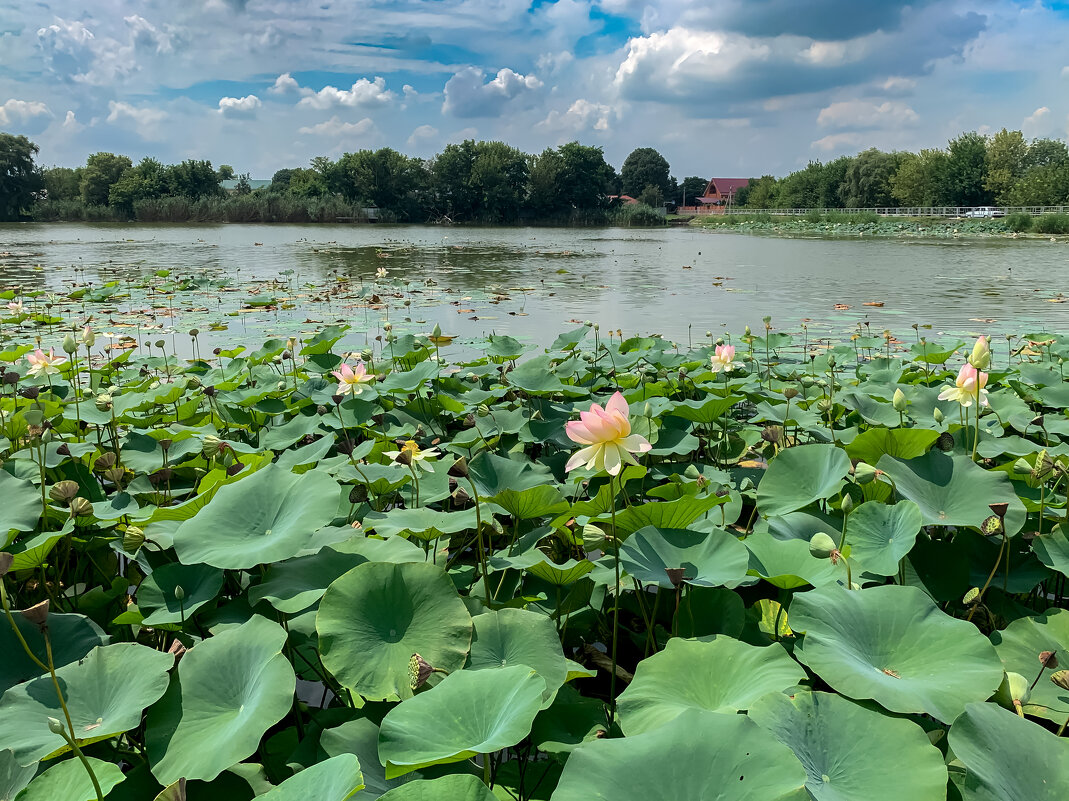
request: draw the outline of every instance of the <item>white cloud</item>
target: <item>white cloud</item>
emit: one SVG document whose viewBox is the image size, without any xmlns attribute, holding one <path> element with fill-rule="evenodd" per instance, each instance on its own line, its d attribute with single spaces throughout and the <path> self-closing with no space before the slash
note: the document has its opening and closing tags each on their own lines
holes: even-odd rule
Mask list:
<svg viewBox="0 0 1069 801">
<path fill-rule="evenodd" d="M 123 18 L 130 31 L 131 39 L 135 46 L 154 51 L 159 54 L 174 52 L 177 36 L 170 30 L 162 30 L 140 15 L 135 14 Z"/>
<path fill-rule="evenodd" d="M 112 123 L 121 123 L 127 120 L 131 121 L 135 130 L 143 139 L 160 139 L 160 124 L 167 118 L 167 114 L 161 110 L 148 107 L 139 108 L 125 102 L 109 101 L 108 105 L 109 113 L 105 121 Z"/>
<path fill-rule="evenodd" d="M 306 89 L 301 90 L 304 95 L 297 105 L 323 110 L 338 106 L 353 107 L 379 107 L 387 105 L 397 96 L 394 92 L 386 89 L 384 78 L 376 76 L 372 82 L 363 77 L 355 82 L 349 90 L 342 90 L 332 86 L 326 86 L 318 92 Z"/>
<path fill-rule="evenodd" d="M 1061 70 L 1061 77 L 1064 78 L 1069 78 L 1069 66 L 1064 66 Z"/>
<path fill-rule="evenodd" d="M 431 143 L 438 137 L 439 133 L 438 129 L 428 123 L 417 127 L 407 139 L 407 146 L 417 148 Z"/>
<path fill-rule="evenodd" d="M 817 140 L 811 143 L 811 147 L 823 151 L 840 151 L 848 149 L 856 149 L 862 147 L 866 140 L 862 134 L 853 132 L 830 135 Z"/>
<path fill-rule="evenodd" d="M 887 101 L 880 103 L 861 100 L 853 100 L 833 103 L 821 110 L 817 118 L 818 125 L 822 127 L 859 129 L 896 128 L 916 123 L 920 118 L 911 107 L 899 101 Z"/>
<path fill-rule="evenodd" d="M 311 135 L 335 138 L 343 136 L 362 136 L 375 131 L 374 122 L 369 118 L 364 118 L 355 123 L 343 121 L 336 116 L 332 116 L 329 120 L 311 126 L 301 127 L 297 132 L 303 135 Z"/>
<path fill-rule="evenodd" d="M 595 103 L 585 99 L 577 99 L 564 113 L 552 109 L 547 117 L 537 125 L 550 130 L 576 134 L 590 130 L 603 132 L 609 130 L 609 118 L 612 111 L 611 107 L 605 104 Z"/>
<path fill-rule="evenodd" d="M 277 77 L 274 84 L 267 90 L 271 93 L 278 94 L 285 94 L 298 91 L 300 86 L 295 78 L 288 72 L 282 74 Z"/>
<path fill-rule="evenodd" d="M 37 101 L 25 101 L 12 98 L 0 105 L 0 125 L 7 125 L 24 124 L 36 117 L 46 116 L 51 118 L 52 114 L 45 102 Z"/>
<path fill-rule="evenodd" d="M 84 23 L 74 20 L 66 20 L 56 17 L 54 24 L 37 29 L 37 41 L 46 63 L 52 71 L 61 77 L 94 86 L 105 86 L 124 80 L 137 71 L 133 44 L 123 44 L 114 38 L 97 36 Z M 132 37 L 136 42 L 137 31 L 133 30 Z"/>
<path fill-rule="evenodd" d="M 1054 126 L 1051 121 L 1051 111 L 1046 105 L 1038 108 L 1030 115 L 1023 120 L 1022 125 L 1022 132 L 1027 136 L 1035 137 L 1048 135 L 1054 133 Z"/>
<path fill-rule="evenodd" d="M 61 126 L 64 131 L 71 132 L 76 132 L 84 129 L 85 126 L 78 121 L 73 110 L 68 110 Z"/>
<path fill-rule="evenodd" d="M 886 79 L 880 86 L 883 91 L 895 94 L 903 94 L 915 89 L 917 85 L 917 81 L 913 79 L 899 76 L 893 76 Z"/>
<path fill-rule="evenodd" d="M 261 100 L 255 95 L 251 94 L 240 98 L 230 97 L 223 97 L 218 101 L 219 113 L 226 117 L 235 118 L 250 118 L 254 117 L 256 112 L 262 105 Z"/>
<path fill-rule="evenodd" d="M 468 67 L 452 76 L 444 87 L 445 98 L 442 111 L 458 117 L 495 117 L 501 115 L 506 104 L 515 99 L 541 88 L 543 82 L 534 75 L 524 75 L 507 68 L 501 69 L 491 81 L 484 83 L 484 71 L 475 67 Z"/>
</svg>

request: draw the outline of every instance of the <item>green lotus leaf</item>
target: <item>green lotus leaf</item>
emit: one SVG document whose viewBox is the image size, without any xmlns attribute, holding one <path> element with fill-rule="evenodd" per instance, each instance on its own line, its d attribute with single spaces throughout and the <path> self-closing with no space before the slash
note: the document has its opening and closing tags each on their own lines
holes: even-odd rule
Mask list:
<svg viewBox="0 0 1069 801">
<path fill-rule="evenodd" d="M 569 670 L 568 661 L 564 656 L 554 622 L 547 616 L 534 611 L 506 608 L 477 615 L 472 618 L 474 629 L 466 670 L 500 669 L 519 664 L 535 671 L 546 683 L 543 706 L 549 706 L 556 692 L 567 681 Z"/>
<path fill-rule="evenodd" d="M 917 503 L 927 525 L 960 526 L 978 527 L 991 513 L 989 503 L 1005 502 L 1010 505 L 1005 519 L 1006 532 L 1012 536 L 1022 528 L 1025 518 L 1025 509 L 1007 476 L 1003 473 L 985 470 L 977 465 L 966 455 L 949 455 L 940 451 L 930 451 L 927 455 L 906 461 L 889 456 L 882 457 L 876 467 L 891 476 L 899 495 Z"/>
<path fill-rule="evenodd" d="M 365 563 L 347 572 L 328 587 L 321 601 L 316 621 L 320 650 L 324 665 L 345 687 L 369 699 L 410 698 L 413 694 L 409 677 L 409 660 L 417 652 L 434 667 L 449 671 L 462 669 L 472 637 L 472 621 L 451 580 L 441 567 L 430 564 Z"/>
<path fill-rule="evenodd" d="M 532 727 L 531 742 L 541 751 L 553 754 L 568 753 L 582 743 L 605 734 L 607 726 L 604 703 L 599 699 L 583 697 L 570 686 L 565 686 L 558 693 L 552 705 L 538 714 Z"/>
<path fill-rule="evenodd" d="M 942 755 L 931 743 L 925 731 L 912 721 L 890 717 L 837 695 L 819 692 L 800 692 L 791 697 L 776 693 L 766 695 L 751 706 L 749 717 L 770 732 L 793 752 L 805 768 L 808 777 L 806 786 L 815 801 L 945 801 L 948 776 Z"/>
<path fill-rule="evenodd" d="M 17 801 L 97 801 L 97 792 L 85 767 L 79 759 L 72 758 L 53 765 L 39 775 L 15 797 Z M 87 756 L 87 761 L 92 768 L 102 793 L 107 794 L 126 777 L 118 764 Z"/>
<path fill-rule="evenodd" d="M 594 570 L 594 563 L 586 559 L 579 560 L 569 559 L 562 563 L 556 563 L 540 550 L 534 549 L 515 556 L 494 556 L 488 562 L 493 571 L 511 568 L 523 570 L 555 586 L 562 586 L 573 583 Z"/>
<path fill-rule="evenodd" d="M 888 584 L 858 591 L 829 586 L 795 596 L 790 607 L 790 625 L 795 632 L 806 632 L 803 641 L 795 649 L 795 656 L 838 692 L 855 699 L 873 699 L 892 712 L 929 714 L 945 723 L 953 720 L 969 702 L 989 699 L 1002 681 L 1002 666 L 992 646 L 972 624 L 943 613 L 922 589 Z"/>
<path fill-rule="evenodd" d="M 345 801 L 364 787 L 359 759 L 351 754 L 340 754 L 313 765 L 295 774 L 268 792 L 257 797 L 264 801 Z"/>
<path fill-rule="evenodd" d="M 751 534 L 742 542 L 750 552 L 749 573 L 763 578 L 770 583 L 783 589 L 793 589 L 809 584 L 819 587 L 846 581 L 846 569 L 841 558 L 836 565 L 829 559 L 821 559 L 811 555 L 808 541 L 799 539 L 779 540 L 767 532 Z"/>
<path fill-rule="evenodd" d="M 167 688 L 168 672 L 173 663 L 174 656 L 136 643 L 119 643 L 95 648 L 84 659 L 56 669 L 73 727 L 73 736 L 79 746 L 105 739 L 138 727 L 141 723 L 142 711 L 159 699 Z M 27 765 L 68 750 L 65 739 L 49 730 L 48 717 L 66 720 L 51 678 L 46 675 L 8 689 L 0 699 L 0 750 L 11 749 L 20 765 Z"/>
<path fill-rule="evenodd" d="M 875 466 L 885 454 L 896 458 L 906 460 L 924 455 L 939 437 L 939 431 L 917 428 L 891 428 L 875 427 L 862 432 L 846 446 L 846 451 L 850 458 L 862 461 Z"/>
<path fill-rule="evenodd" d="M 212 780 L 223 771 L 254 753 L 265 731 L 284 717 L 291 707 L 296 680 L 293 668 L 281 651 L 288 637 L 282 626 L 255 614 L 247 622 L 208 638 L 194 647 L 183 658 L 164 698 L 149 711 L 146 735 L 147 749 L 153 775 L 166 786 L 179 778 Z"/>
<path fill-rule="evenodd" d="M 728 801 L 805 801 L 808 797 L 805 788 L 806 772 L 795 756 L 770 733 L 744 716 L 689 710 L 657 730 L 618 739 L 597 739 L 572 750 L 551 801 L 647 801 L 665 798 Z"/>
<path fill-rule="evenodd" d="M 202 563 L 225 569 L 245 569 L 290 558 L 313 546 L 315 532 L 333 520 L 338 503 L 339 485 L 328 475 L 317 470 L 298 475 L 270 464 L 237 483 L 222 486 L 209 504 L 179 527 L 174 536 L 174 546 L 180 560 L 187 564 Z"/>
<path fill-rule="evenodd" d="M 154 801 L 186 801 L 187 797 L 186 790 L 186 779 L 179 779 L 166 787 L 155 797 Z"/>
<path fill-rule="evenodd" d="M 413 508 L 395 508 L 385 512 L 368 512 L 363 519 L 363 527 L 383 537 L 401 536 L 409 533 L 423 541 L 431 541 L 447 534 L 452 534 L 476 528 L 475 506 L 465 510 L 454 512 L 443 511 L 421 506 Z"/>
<path fill-rule="evenodd" d="M 856 560 L 868 572 L 883 576 L 892 576 L 898 573 L 900 560 L 909 553 L 924 522 L 920 508 L 910 500 L 891 505 L 872 501 L 862 504 L 853 511 L 847 519 L 847 542 L 851 550 L 851 559 Z"/>
<path fill-rule="evenodd" d="M 431 780 L 417 780 L 407 783 L 388 792 L 380 797 L 380 801 L 494 801 L 497 797 L 476 776 L 465 774 L 454 774 Z"/>
<path fill-rule="evenodd" d="M 204 565 L 185 565 L 178 563 L 169 563 L 156 569 L 141 583 L 137 593 L 138 608 L 146 615 L 142 623 L 147 626 L 178 623 L 191 618 L 198 609 L 215 598 L 223 583 L 223 571 Z M 179 601 L 175 594 L 178 587 L 182 587 L 183 599 Z"/>
<path fill-rule="evenodd" d="M 1061 725 L 1069 717 L 1069 691 L 1059 687 L 1050 680 L 1053 669 L 1040 670 L 1038 655 L 1044 651 L 1052 651 L 1064 667 L 1069 661 L 1069 610 L 1055 608 L 1035 617 L 1025 617 L 1011 622 L 1005 630 L 992 632 L 991 638 L 1007 672 L 1013 672 L 1025 676 L 1030 683 L 1039 676 L 1024 707 L 1025 714 L 1048 719 Z"/>
<path fill-rule="evenodd" d="M 58 668 L 80 659 L 98 646 L 108 644 L 110 638 L 89 618 L 75 614 L 50 613 L 48 620 L 54 663 Z M 0 620 L 0 653 L 4 654 L 0 662 L 0 694 L 15 685 L 29 680 L 45 673 L 26 653 L 4 615 Z M 47 663 L 46 647 L 39 628 L 18 613 L 13 613 L 12 617 L 22 636 L 33 652 L 42 663 Z"/>
<path fill-rule="evenodd" d="M 435 687 L 393 707 L 383 720 L 379 733 L 379 758 L 386 766 L 386 778 L 393 778 L 423 767 L 460 761 L 479 754 L 487 754 L 515 745 L 528 735 L 535 717 L 542 705 L 546 682 L 526 665 L 515 665 L 498 670 L 460 671 L 448 675 Z"/>
<path fill-rule="evenodd" d="M 672 501 L 635 504 L 616 512 L 616 528 L 618 536 L 622 539 L 647 526 L 653 526 L 663 529 L 685 529 L 715 507 L 727 503 L 730 498 L 726 495 L 722 497 L 711 494 L 703 497 L 693 496 L 685 496 Z M 597 519 L 605 524 L 611 522 L 611 515 L 603 514 Z"/>
<path fill-rule="evenodd" d="M 732 395 L 721 397 L 714 395 L 710 395 L 696 400 L 683 401 L 670 405 L 667 410 L 667 415 L 676 416 L 694 422 L 707 425 L 715 422 L 727 412 L 736 404 L 745 399 L 744 397 Z"/>
<path fill-rule="evenodd" d="M 26 766 L 20 765 L 10 750 L 0 750 L 0 801 L 13 801 L 21 790 L 27 786 L 36 773 L 37 764 Z"/>
<path fill-rule="evenodd" d="M 788 448 L 781 451 L 770 463 L 758 486 L 757 501 L 758 511 L 764 516 L 783 515 L 804 507 L 817 500 L 827 498 L 839 491 L 842 480 L 850 471 L 850 461 L 845 451 L 833 444 L 816 444 Z"/>
<path fill-rule="evenodd" d="M 684 569 L 683 582 L 703 587 L 725 586 L 731 588 L 745 580 L 749 562 L 749 552 L 738 538 L 719 528 L 714 528 L 707 533 L 677 529 L 663 529 L 647 526 L 634 533 L 620 548 L 622 567 L 633 577 L 643 583 L 649 583 L 670 589 L 674 586 L 666 570 L 680 568 Z"/>
<path fill-rule="evenodd" d="M 481 496 L 488 498 L 506 490 L 518 493 L 537 487 L 546 485 L 554 480 L 551 471 L 544 465 L 524 459 L 513 459 L 496 455 L 489 451 L 482 451 L 469 463 L 469 474 Z"/>
<path fill-rule="evenodd" d="M 0 509 L 0 549 L 6 549 L 11 542 L 10 533 L 15 532 L 31 531 L 35 528 L 41 516 L 42 509 L 41 492 L 32 482 L 15 477 L 3 470 L 0 470 L 0 496 L 5 500 Z"/>
<path fill-rule="evenodd" d="M 628 737 L 655 729 L 676 718 L 687 710 L 696 709 L 714 712 L 734 712 L 747 709 L 755 700 L 768 693 L 786 691 L 806 678 L 805 671 L 790 657 L 778 642 L 762 648 L 727 637 L 717 636 L 709 640 L 672 638 L 662 651 L 639 662 L 632 681 L 617 700 L 620 727 Z"/>
<path fill-rule="evenodd" d="M 489 498 L 494 503 L 501 507 L 513 517 L 520 520 L 526 520 L 567 511 L 570 506 L 556 486 L 541 485 L 522 490 L 504 489 Z"/>
<path fill-rule="evenodd" d="M 380 763 L 378 753 L 378 742 L 379 728 L 374 722 L 366 718 L 359 718 L 322 731 L 320 738 L 320 748 L 329 758 L 342 754 L 353 754 L 359 759 L 362 776 L 365 787 L 357 797 L 361 799 L 378 797 L 389 790 L 421 774 L 414 773 L 400 779 L 385 779 L 385 767 Z"/>
<path fill-rule="evenodd" d="M 1062 801 L 1069 793 L 1069 741 L 1055 736 L 1038 725 L 993 704 L 971 703 L 950 727 L 949 744 L 955 757 L 962 762 L 966 770 L 960 789 L 964 801 Z"/>
<path fill-rule="evenodd" d="M 1041 562 L 1048 567 L 1061 573 L 1065 576 L 1069 576 L 1069 528 L 1064 524 L 1059 524 L 1052 532 L 1033 538 L 1032 545 L 1034 553 Z"/>
</svg>

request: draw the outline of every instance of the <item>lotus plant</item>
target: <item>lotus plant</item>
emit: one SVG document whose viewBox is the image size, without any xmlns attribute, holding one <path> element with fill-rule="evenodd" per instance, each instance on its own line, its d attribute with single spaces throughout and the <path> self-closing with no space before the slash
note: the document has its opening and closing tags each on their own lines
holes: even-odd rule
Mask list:
<svg viewBox="0 0 1069 801">
<path fill-rule="evenodd" d="M 613 477 L 619 475 L 625 463 L 638 465 L 632 454 L 648 452 L 653 447 L 643 436 L 631 433 L 628 404 L 618 390 L 603 408 L 595 402 L 588 411 L 580 412 L 580 421 L 571 421 L 566 424 L 566 434 L 572 441 L 585 446 L 574 454 L 567 462 L 565 469 L 569 471 L 584 466 L 588 469 L 603 470 Z"/>
<path fill-rule="evenodd" d="M 339 381 L 338 395 L 360 395 L 363 391 L 363 385 L 375 381 L 375 376 L 367 374 L 366 367 L 363 362 L 357 362 L 355 368 L 343 363 L 338 371 L 332 371 L 332 375 Z"/>
<path fill-rule="evenodd" d="M 964 410 L 977 403 L 975 418 L 975 432 L 973 446 L 973 458 L 975 459 L 979 435 L 979 427 L 980 407 L 988 405 L 986 385 L 989 377 L 978 365 L 990 365 L 990 355 L 986 337 L 980 337 L 967 363 L 960 368 L 954 386 L 946 386 L 937 399 L 957 401 Z"/>
<path fill-rule="evenodd" d="M 728 372 L 743 367 L 741 363 L 734 361 L 735 353 L 735 346 L 727 344 L 716 345 L 714 354 L 710 357 L 712 373 Z"/>
<path fill-rule="evenodd" d="M 47 353 L 38 347 L 35 351 L 27 356 L 27 360 L 30 364 L 29 375 L 36 376 L 57 374 L 60 372 L 59 367 L 66 363 L 66 358 L 61 356 L 57 357 L 51 347 Z"/>
</svg>

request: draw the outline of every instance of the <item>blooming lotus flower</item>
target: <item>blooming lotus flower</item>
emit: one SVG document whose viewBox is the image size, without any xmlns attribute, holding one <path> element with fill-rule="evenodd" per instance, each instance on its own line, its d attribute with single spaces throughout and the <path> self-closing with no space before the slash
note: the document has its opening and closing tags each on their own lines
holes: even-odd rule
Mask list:
<svg viewBox="0 0 1069 801">
<path fill-rule="evenodd" d="M 333 371 L 332 375 L 338 379 L 339 385 L 339 394 L 344 395 L 352 394 L 357 395 L 362 394 L 362 384 L 369 383 L 375 380 L 375 375 L 367 375 L 365 365 L 359 361 L 354 369 L 344 362 L 337 371 Z"/>
<path fill-rule="evenodd" d="M 385 279 L 388 274 L 387 270 L 383 267 L 379 267 L 376 271 L 376 278 L 381 279 Z"/>
<path fill-rule="evenodd" d="M 712 373 L 718 373 L 722 371 L 729 372 L 734 369 L 741 367 L 742 364 L 734 361 L 735 349 L 734 345 L 716 345 L 714 356 L 710 357 Z"/>
<path fill-rule="evenodd" d="M 55 374 L 59 373 L 59 367 L 67 361 L 65 357 L 56 357 L 51 347 L 47 354 L 39 348 L 27 356 L 27 360 L 31 366 L 28 372 L 30 376 L 35 376 Z"/>
<path fill-rule="evenodd" d="M 398 451 L 384 451 L 383 455 L 395 461 L 399 461 L 411 465 L 417 465 L 429 472 L 434 472 L 433 466 L 425 461 L 430 458 L 437 458 L 440 454 L 436 448 L 420 449 L 417 443 L 412 440 L 407 440 Z"/>
<path fill-rule="evenodd" d="M 14 315 L 21 315 L 24 310 L 22 299 L 10 301 L 7 305 L 8 310 Z"/>
<path fill-rule="evenodd" d="M 637 464 L 632 454 L 648 452 L 653 447 L 644 437 L 631 433 L 628 404 L 620 392 L 616 392 L 606 404 L 604 409 L 595 402 L 587 412 L 580 412 L 580 421 L 571 421 L 566 424 L 566 434 L 573 441 L 586 446 L 574 454 L 567 463 L 565 468 L 568 472 L 584 465 L 587 469 L 604 470 L 612 476 L 618 475 L 624 463 Z"/>
<path fill-rule="evenodd" d="M 977 401 L 984 406 L 988 405 L 987 392 L 984 388 L 988 380 L 988 374 L 969 364 L 965 364 L 959 371 L 954 386 L 948 386 L 938 396 L 938 400 L 953 400 L 965 407 L 971 406 L 973 402 Z"/>
</svg>

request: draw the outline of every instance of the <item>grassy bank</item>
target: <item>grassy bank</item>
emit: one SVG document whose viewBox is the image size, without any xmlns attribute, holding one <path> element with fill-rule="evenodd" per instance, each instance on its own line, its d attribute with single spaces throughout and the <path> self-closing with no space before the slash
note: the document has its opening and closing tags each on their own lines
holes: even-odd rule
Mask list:
<svg viewBox="0 0 1069 801">
<path fill-rule="evenodd" d="M 712 215 L 693 218 L 689 224 L 707 229 L 798 236 L 862 236 L 931 238 L 1044 236 L 1069 234 L 1069 216 L 1052 214 L 1033 217 L 1026 215 L 1011 215 L 1005 218 L 990 219 L 882 217 L 873 213 L 845 214 L 810 214 L 803 217 L 764 215 Z"/>
</svg>

